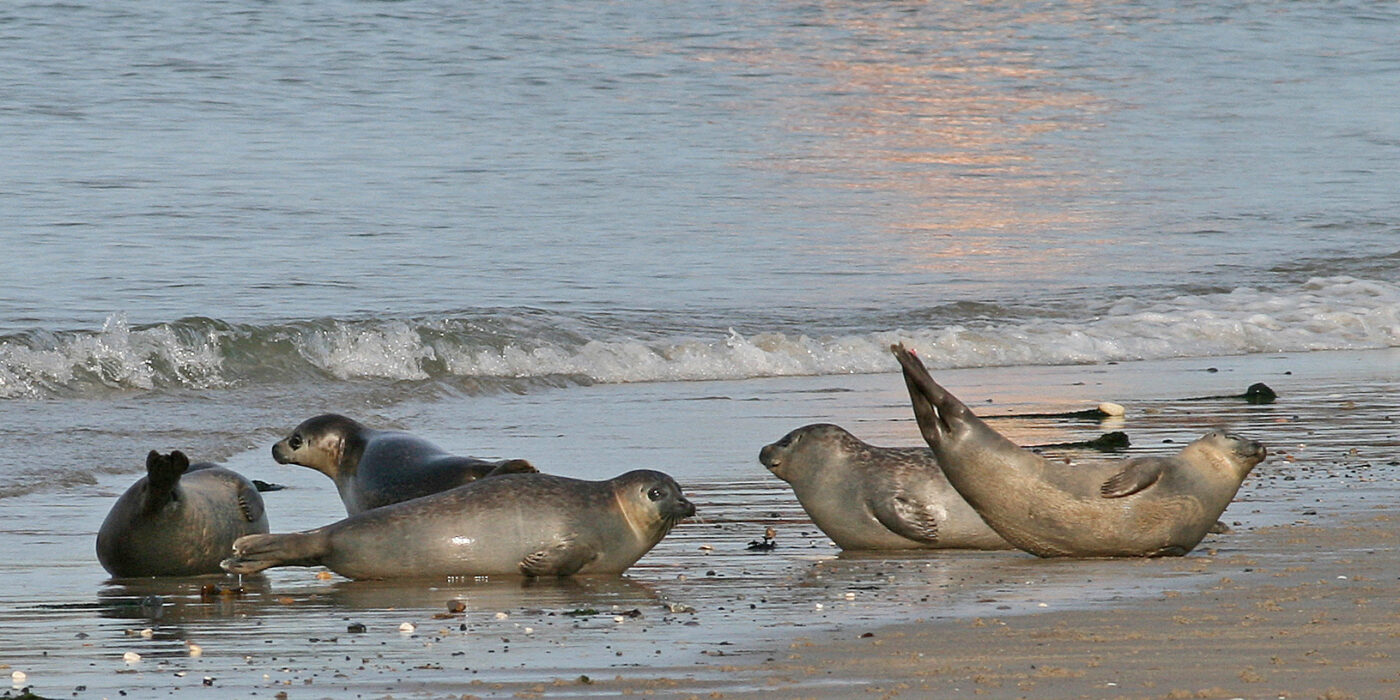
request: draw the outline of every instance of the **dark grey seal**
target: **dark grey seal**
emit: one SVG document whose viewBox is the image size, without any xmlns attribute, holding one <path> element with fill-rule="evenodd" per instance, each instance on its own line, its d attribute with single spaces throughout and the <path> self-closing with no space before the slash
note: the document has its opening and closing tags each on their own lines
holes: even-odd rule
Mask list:
<svg viewBox="0 0 1400 700">
<path fill-rule="evenodd" d="M 430 442 L 405 432 L 371 429 L 352 419 L 338 414 L 325 414 L 303 421 L 290 435 L 272 446 L 272 457 L 280 464 L 295 464 L 312 468 L 332 478 L 348 514 L 353 515 L 375 508 L 447 490 L 486 477 L 514 473 L 533 473 L 537 471 L 528 461 L 520 459 L 489 461 L 452 455 Z"/>
<path fill-rule="evenodd" d="M 1008 549 L 1012 546 L 993 531 L 949 483 L 932 452 L 926 448 L 885 448 L 868 445 L 837 425 L 817 424 L 794 429 L 780 440 L 761 449 L 759 460 L 776 476 L 790 484 L 801 505 L 819 528 L 844 550 L 866 550 L 963 548 L 970 549 Z"/>
<path fill-rule="evenodd" d="M 147 457 L 147 473 L 119 497 L 99 529 L 95 547 L 100 564 L 114 577 L 185 576 L 223 573 L 219 565 L 240 536 L 270 531 L 261 497 L 250 481 L 240 475 L 211 463 L 191 464 L 185 454 L 174 450 L 168 457 L 152 450 Z"/>
<path fill-rule="evenodd" d="M 1210 432 L 1172 456 L 1136 458 L 1118 462 L 1070 466 L 1049 461 L 1012 443 L 973 414 L 965 405 L 933 380 L 918 357 L 898 344 L 891 349 L 901 364 L 918 425 L 951 483 L 993 529 L 1018 548 L 1042 557 L 1181 556 L 1191 551 L 1212 528 L 1254 466 L 1263 461 L 1267 452 L 1262 444 L 1220 431 Z"/>
<path fill-rule="evenodd" d="M 622 573 L 653 547 L 681 520 L 696 512 L 672 477 L 659 472 L 639 469 L 606 481 L 588 481 L 543 474 L 510 474 L 487 479 L 439 493 L 353 515 L 325 527 L 300 533 L 253 535 L 234 542 L 233 556 L 222 563 L 225 570 L 236 573 L 252 573 L 279 566 L 323 566 L 352 579 L 374 579 L 495 575 L 556 576 Z"/>
</svg>

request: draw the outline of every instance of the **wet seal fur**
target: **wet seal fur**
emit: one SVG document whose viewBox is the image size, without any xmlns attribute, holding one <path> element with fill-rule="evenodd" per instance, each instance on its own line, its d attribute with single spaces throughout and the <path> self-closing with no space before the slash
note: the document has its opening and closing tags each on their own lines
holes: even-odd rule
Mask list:
<svg viewBox="0 0 1400 700">
<path fill-rule="evenodd" d="M 405 432 L 371 429 L 352 419 L 338 414 L 323 414 L 304 421 L 287 437 L 271 446 L 273 458 L 280 464 L 295 464 L 312 468 L 332 478 L 348 514 L 352 515 L 380 507 L 447 490 L 482 478 L 514 473 L 533 473 L 537 471 L 527 460 L 488 461 L 452 455 L 428 441 Z"/>
<path fill-rule="evenodd" d="M 994 530 L 1020 549 L 1042 557 L 1100 557 L 1179 556 L 1190 552 L 1216 523 L 1253 467 L 1266 457 L 1262 444 L 1219 431 L 1208 433 L 1173 456 L 1137 458 L 1115 463 L 1071 466 L 1053 463 L 1012 443 L 974 415 L 963 403 L 936 383 L 916 355 L 898 344 L 891 349 L 901 364 L 918 425 L 951 483 Z"/>
<path fill-rule="evenodd" d="M 1012 545 L 995 533 L 949 483 L 933 453 L 928 448 L 886 448 L 869 445 L 835 424 L 815 424 L 798 428 L 760 450 L 759 461 L 779 478 L 788 483 L 813 522 L 843 550 L 945 549 L 1010 549 Z"/>
<path fill-rule="evenodd" d="M 222 562 L 223 569 L 236 573 L 252 573 L 279 566 L 323 566 L 352 579 L 379 579 L 494 575 L 557 576 L 622 573 L 653 547 L 682 519 L 696 512 L 672 477 L 658 471 L 636 470 L 605 481 L 588 481 L 543 474 L 510 474 L 486 479 L 447 491 L 353 515 L 325 527 L 300 533 L 253 535 L 239 539 L 233 546 L 234 556 Z"/>
<path fill-rule="evenodd" d="M 99 529 L 95 548 L 100 563 L 113 577 L 186 576 L 222 573 L 219 564 L 240 536 L 270 531 L 262 499 L 253 484 L 243 476 L 208 462 L 191 465 L 186 455 L 176 450 L 167 456 L 151 450 L 147 458 L 147 473 L 118 498 Z"/>
</svg>

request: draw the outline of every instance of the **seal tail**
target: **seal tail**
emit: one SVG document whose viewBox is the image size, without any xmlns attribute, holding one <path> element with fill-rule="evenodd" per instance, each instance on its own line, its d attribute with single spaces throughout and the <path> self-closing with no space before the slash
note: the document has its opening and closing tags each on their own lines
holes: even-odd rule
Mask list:
<svg viewBox="0 0 1400 700">
<path fill-rule="evenodd" d="M 226 571 L 239 574 L 255 573 L 269 568 L 287 566 L 317 566 L 330 550 L 329 536 L 321 529 L 306 532 L 281 534 L 260 534 L 246 535 L 236 540 L 233 545 L 233 556 L 222 561 L 219 565 Z"/>
</svg>

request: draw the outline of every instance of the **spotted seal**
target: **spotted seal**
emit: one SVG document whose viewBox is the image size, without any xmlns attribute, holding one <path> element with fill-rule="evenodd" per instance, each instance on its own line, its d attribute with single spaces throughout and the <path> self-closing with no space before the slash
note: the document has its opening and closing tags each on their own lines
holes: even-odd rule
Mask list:
<svg viewBox="0 0 1400 700">
<path fill-rule="evenodd" d="M 835 424 L 814 424 L 795 429 L 779 440 L 762 448 L 758 460 L 776 476 L 789 484 L 811 520 L 841 548 L 849 550 L 877 550 L 929 548 L 1009 549 L 1011 545 L 993 531 L 949 484 L 932 452 L 925 447 L 887 448 L 869 445 Z"/>
<path fill-rule="evenodd" d="M 101 525 L 96 538 L 96 552 L 100 563 L 113 577 L 184 576 L 222 573 L 218 563 L 227 556 L 234 541 L 245 535 L 270 531 L 262 499 L 253 484 L 241 475 L 211 463 L 190 464 L 187 455 L 177 450 L 166 456 L 152 450 L 147 457 L 147 473 L 118 498 Z"/>
<path fill-rule="evenodd" d="M 696 511 L 673 479 L 660 471 L 636 470 L 605 481 L 588 481 L 546 474 L 508 474 L 350 516 L 327 526 L 301 533 L 254 535 L 239 539 L 222 567 L 229 572 L 251 573 L 278 566 L 323 566 L 352 579 L 373 579 L 497 575 L 554 576 L 622 573 L 653 547 L 681 520 Z"/>
<path fill-rule="evenodd" d="M 1221 431 L 1212 431 L 1172 456 L 1135 458 L 1123 461 L 1073 466 L 1054 463 L 1015 445 L 978 418 L 960 401 L 933 380 L 919 358 L 900 344 L 891 348 L 900 363 L 920 430 L 954 487 L 994 530 L 1020 549 L 1042 557 L 1181 556 L 1192 550 L 1215 524 L 1251 470 L 1267 456 L 1262 444 Z"/>
<path fill-rule="evenodd" d="M 512 473 L 532 473 L 537 471 L 527 460 L 515 459 L 494 462 L 452 455 L 430 442 L 405 432 L 371 429 L 352 419 L 339 414 L 323 414 L 304 421 L 288 436 L 272 445 L 272 457 L 280 464 L 295 464 L 312 468 L 330 477 L 334 482 L 348 514 L 354 515 L 371 509 L 442 491 L 486 477 Z"/>
</svg>

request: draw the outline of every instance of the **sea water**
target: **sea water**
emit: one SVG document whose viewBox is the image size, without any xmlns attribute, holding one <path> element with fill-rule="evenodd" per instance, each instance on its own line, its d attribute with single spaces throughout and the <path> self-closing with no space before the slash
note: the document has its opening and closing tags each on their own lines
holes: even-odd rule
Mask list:
<svg viewBox="0 0 1400 700">
<path fill-rule="evenodd" d="M 599 479 L 636 467 L 663 468 L 711 502 L 675 534 L 687 549 L 664 554 L 648 577 L 696 568 L 694 544 L 739 548 L 772 513 L 830 557 L 783 486 L 756 465 L 757 448 L 804 422 L 839 421 L 875 443 L 915 441 L 888 344 L 911 343 L 936 371 L 968 367 L 985 397 L 1017 406 L 1134 397 L 1132 382 L 1096 396 L 1092 369 L 1111 362 L 1244 355 L 1397 348 L 1400 331 L 1400 57 L 1392 38 L 1400 13 L 1388 3 L 784 3 L 227 2 L 7 3 L 0 23 L 0 494 L 9 570 L 82 601 L 103 581 L 90 541 L 110 500 L 141 473 L 146 451 L 179 449 L 292 487 L 267 496 L 274 529 L 311 527 L 341 516 L 330 483 L 309 471 L 272 465 L 267 447 L 304 418 L 329 410 L 421 434 L 463 455 L 528 458 L 549 472 Z M 1053 394 L 1017 392 L 1017 367 L 1063 365 Z M 1021 425 L 1017 439 L 1051 441 L 1077 429 Z M 1152 401 L 1216 388 L 1205 383 L 1147 391 Z M 1147 433 L 1153 446 L 1189 431 L 1161 423 Z M 770 581 L 796 562 L 748 566 Z M 1395 367 L 1366 368 L 1358 377 L 1394 381 Z"/>
</svg>

